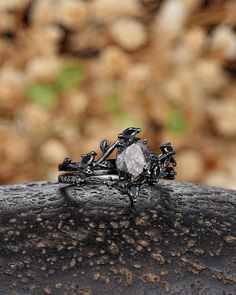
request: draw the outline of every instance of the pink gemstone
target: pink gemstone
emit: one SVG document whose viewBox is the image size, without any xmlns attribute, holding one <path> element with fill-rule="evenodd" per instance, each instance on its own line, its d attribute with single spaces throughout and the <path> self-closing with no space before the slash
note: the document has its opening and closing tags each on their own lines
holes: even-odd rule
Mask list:
<svg viewBox="0 0 236 295">
<path fill-rule="evenodd" d="M 132 144 L 122 150 L 122 151 L 117 153 L 116 161 L 116 165 L 119 171 L 124 172 L 131 174 L 133 179 L 134 179 L 141 175 L 146 167 L 148 162 L 150 158 L 149 153 L 149 151 L 146 144 L 144 144 L 142 140 L 138 140 Z"/>
</svg>

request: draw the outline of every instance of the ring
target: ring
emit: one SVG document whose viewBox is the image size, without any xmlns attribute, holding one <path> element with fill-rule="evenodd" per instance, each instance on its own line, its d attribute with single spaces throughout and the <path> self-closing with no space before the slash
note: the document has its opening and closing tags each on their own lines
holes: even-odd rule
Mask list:
<svg viewBox="0 0 236 295">
<path fill-rule="evenodd" d="M 176 162 L 173 156 L 175 151 L 170 143 L 165 143 L 160 146 L 161 153 L 158 155 L 156 154 L 148 148 L 146 139 L 143 140 L 135 136 L 142 130 L 140 128 L 130 127 L 118 134 L 117 140 L 110 146 L 107 140 L 102 140 L 100 144 L 100 148 L 102 155 L 99 159 L 95 159 L 98 154 L 94 151 L 82 155 L 80 162 L 73 162 L 71 158 L 65 158 L 63 162 L 58 165 L 58 171 L 64 171 L 64 173 L 58 176 L 58 181 L 62 183 L 77 185 L 84 185 L 90 181 L 106 184 L 110 189 L 114 187 L 120 192 L 128 195 L 132 204 L 137 201 L 138 196 L 141 188 L 145 183 L 151 185 L 159 181 L 159 179 L 167 179 L 171 180 L 175 179 L 176 173 L 174 167 L 176 166 Z M 116 158 L 108 158 L 116 148 Z"/>
</svg>

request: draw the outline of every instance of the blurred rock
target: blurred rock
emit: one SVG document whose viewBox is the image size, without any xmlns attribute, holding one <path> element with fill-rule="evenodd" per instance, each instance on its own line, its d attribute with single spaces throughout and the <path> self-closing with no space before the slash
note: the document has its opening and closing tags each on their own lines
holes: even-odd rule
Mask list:
<svg viewBox="0 0 236 295">
<path fill-rule="evenodd" d="M 200 56 L 207 50 L 208 44 L 208 38 L 206 33 L 203 29 L 198 27 L 199 28 L 194 28 L 186 32 L 186 33 L 184 36 L 184 45 L 187 51 L 191 54 L 193 59 L 194 59 Z"/>
<path fill-rule="evenodd" d="M 61 0 L 59 5 L 57 5 L 55 13 L 55 18 L 56 22 L 57 22 L 69 29 L 71 29 L 75 30 L 82 26 L 83 25 L 85 25 L 88 20 L 90 16 L 89 9 L 86 1 L 75 1 Z"/>
<path fill-rule="evenodd" d="M 35 143 L 37 143 L 42 141 L 46 135 L 49 129 L 50 117 L 47 111 L 41 107 L 35 104 L 27 104 L 21 111 L 18 116 L 18 120 L 19 120 L 22 126 L 22 127 L 26 132 L 26 133 L 31 140 L 33 139 Z"/>
<path fill-rule="evenodd" d="M 236 7 L 236 2 L 234 1 L 229 0 L 228 2 L 227 0 L 225 4 L 224 2 L 226 12 L 226 16 L 227 24 L 234 25 L 235 25 L 236 21 L 235 13 Z"/>
<path fill-rule="evenodd" d="M 55 80 L 57 74 L 62 64 L 61 60 L 55 56 L 45 56 L 39 57 L 37 56 L 29 61 L 26 68 L 26 73 L 28 80 L 33 80 L 45 82 L 49 82 Z"/>
<path fill-rule="evenodd" d="M 31 174 L 33 180 L 34 171 L 31 171 L 34 165 L 33 158 L 33 150 L 31 144 L 19 131 L 11 126 L 0 124 L 0 140 L 1 144 L 0 151 L 0 163 L 1 161 L 0 170 L 0 182 L 3 183 L 9 181 L 10 179 L 15 180 L 22 174 L 23 178 L 27 177 Z"/>
<path fill-rule="evenodd" d="M 179 0 L 167 0 L 169 1 L 164 1 L 162 5 L 161 6 L 160 10 L 156 17 L 156 29 L 163 34 L 167 34 L 163 38 L 176 37 L 184 28 L 184 27 L 188 14 L 188 8 L 183 1 Z"/>
<path fill-rule="evenodd" d="M 218 92 L 224 88 L 227 84 L 227 79 L 223 70 L 218 62 L 213 60 L 207 59 L 203 59 L 205 60 L 200 60 L 196 65 L 194 70 L 195 74 L 196 83 L 198 83 L 200 87 L 201 87 L 208 93 L 213 94 Z"/>
<path fill-rule="evenodd" d="M 231 176 L 232 180 L 235 179 L 236 179 L 236 154 L 234 153 L 235 154 L 231 154 L 224 163 L 225 168 L 229 175 Z M 235 183 L 235 190 L 236 188 L 236 181 Z"/>
<path fill-rule="evenodd" d="M 138 90 L 146 89 L 144 88 L 147 87 L 151 78 L 151 70 L 149 66 L 147 64 L 143 63 L 139 63 L 129 67 L 128 71 L 126 73 L 125 78 L 125 82 L 127 86 L 128 87 L 134 91 L 134 93 Z"/>
<path fill-rule="evenodd" d="M 227 136 L 236 136 L 236 100 L 234 99 L 224 99 L 226 100 L 212 102 L 207 108 L 210 119 L 211 118 L 213 125 L 215 129 L 220 135 Z"/>
<path fill-rule="evenodd" d="M 62 161 L 67 155 L 67 151 L 65 147 L 59 140 L 54 139 L 50 139 L 44 143 L 40 148 L 40 154 L 42 158 L 45 162 L 46 163 L 54 165 L 56 165 Z"/>
<path fill-rule="evenodd" d="M 25 8 L 30 2 L 30 0 L 4 0 L 0 2 L 0 9 L 3 9 L 7 11 L 11 10 L 15 11 L 16 10 L 21 10 Z"/>
<path fill-rule="evenodd" d="M 215 171 L 210 173 L 205 176 L 204 183 L 211 186 L 215 186 L 224 188 L 225 187 L 236 190 L 236 188 L 235 177 L 230 175 L 229 174 L 225 172 L 220 170 L 221 171 Z"/>
<path fill-rule="evenodd" d="M 3 10 L 0 9 L 0 32 L 3 33 L 7 31 L 10 32 L 14 32 L 16 28 L 16 19 L 15 19 L 13 14 L 7 13 Z"/>
<path fill-rule="evenodd" d="M 152 118 L 152 121 L 159 126 L 165 126 L 168 120 L 170 112 L 170 105 L 166 99 L 160 94 L 157 96 L 151 95 L 147 98 L 146 103 L 148 107 L 147 108 L 147 113 L 148 117 Z M 161 113 L 160 111 L 161 109 Z"/>
<path fill-rule="evenodd" d="M 149 111 L 147 107 L 144 113 L 143 105 L 141 103 L 137 104 L 137 99 L 145 101 L 144 97 L 149 86 L 152 75 L 151 68 L 147 64 L 143 63 L 138 63 L 134 65 L 129 67 L 123 77 L 124 83 L 122 95 L 122 99 L 125 110 L 137 118 L 145 118 L 147 112 Z M 154 100 L 151 102 L 155 104 Z"/>
<path fill-rule="evenodd" d="M 87 26 L 82 30 L 76 31 L 71 33 L 68 37 L 68 42 L 67 44 L 68 50 L 77 56 L 84 58 L 88 58 L 97 57 L 102 49 L 110 42 L 110 37 L 109 37 L 106 29 L 104 28 L 93 26 Z"/>
<path fill-rule="evenodd" d="M 0 114 L 4 116 L 7 115 L 11 115 L 17 112 L 22 105 L 23 105 L 24 89 L 25 76 L 24 76 L 23 72 L 19 71 L 18 70 L 14 68 L 9 66 L 9 67 L 5 66 L 7 67 L 3 67 L 0 71 Z"/>
<path fill-rule="evenodd" d="M 190 182 L 199 181 L 204 173 L 204 165 L 202 157 L 200 153 L 193 150 L 183 150 L 176 155 L 176 159 L 178 164 L 177 173 L 177 179 L 181 181 L 186 181 Z"/>
<path fill-rule="evenodd" d="M 107 23 L 111 22 L 120 17 L 127 16 L 138 16 L 141 12 L 141 7 L 139 1 L 135 0 L 128 0 L 130 1 L 122 0 L 96 0 L 91 3 L 93 11 L 95 16 L 95 20 L 100 23 Z"/>
<path fill-rule="evenodd" d="M 75 117 L 75 118 L 79 119 L 79 116 L 85 113 L 86 107 L 88 106 L 89 100 L 88 96 L 84 93 L 76 91 L 74 91 L 72 92 L 66 96 L 64 103 L 64 111 L 65 111 L 71 115 L 71 118 Z"/>
<path fill-rule="evenodd" d="M 209 185 L 216 186 L 225 187 L 236 190 L 236 181 L 235 183 L 236 175 L 236 158 L 235 149 L 233 148 L 234 152 L 224 151 L 225 157 L 226 158 L 222 158 L 218 159 L 218 164 L 215 170 L 208 172 L 203 182 Z"/>
<path fill-rule="evenodd" d="M 224 25 L 218 25 L 212 34 L 211 45 L 212 50 L 220 57 L 223 59 L 235 59 L 236 57 L 236 35 L 233 29 L 228 26 Z"/>
<path fill-rule="evenodd" d="M 234 163 L 236 139 L 235 86 L 236 72 L 235 1 L 167 0 L 160 1 L 146 0 L 94 0 L 88 1 L 56 0 L 0 0 L 0 123 L 9 137 L 5 142 L 2 136 L 0 151 L 4 150 L 4 163 L 2 167 L 10 170 L 0 176 L 0 183 L 26 181 L 45 178 L 56 179 L 57 171 L 57 164 L 65 154 L 77 158 L 83 153 L 93 150 L 99 151 L 99 143 L 104 137 L 112 141 L 122 129 L 134 125 L 142 128 L 142 137 L 146 137 L 155 150 L 160 143 L 171 141 L 177 152 L 179 178 L 184 181 L 208 182 L 217 185 L 232 187 L 232 183 L 235 178 Z M 40 96 L 44 90 L 49 98 L 51 89 L 53 97 L 55 89 L 56 98 L 52 106 L 47 108 L 41 107 Z M 14 139 L 23 155 L 24 163 L 17 166 L 18 160 L 8 152 L 7 144 L 12 151 Z M 73 65 L 82 64 L 84 79 L 78 82 L 78 70 L 73 70 Z M 40 93 L 34 93 L 38 99 L 27 90 L 32 83 L 41 87 Z M 62 90 L 56 81 L 59 73 L 63 81 L 72 85 Z M 61 65 L 72 64 L 72 69 L 61 71 Z M 56 149 L 55 155 L 50 151 Z"/>
<path fill-rule="evenodd" d="M 51 0 L 42 0 L 38 1 L 35 1 L 32 7 L 32 10 L 29 16 L 29 18 L 32 23 L 34 27 L 41 27 L 49 24 L 53 21 L 54 17 L 55 8 L 56 8 L 55 4 L 56 3 Z"/>
<path fill-rule="evenodd" d="M 138 49 L 142 46 L 146 44 L 147 40 L 147 34 L 143 25 L 139 22 L 134 19 L 130 18 L 122 18 L 112 23 L 110 30 L 114 41 L 119 45 L 125 49 L 131 51 L 137 50 Z"/>
<path fill-rule="evenodd" d="M 28 33 L 24 35 L 22 39 L 24 47 L 28 50 L 27 54 L 28 54 L 27 58 L 34 56 L 41 56 L 39 55 L 47 56 L 56 54 L 58 51 L 58 45 L 63 35 L 62 31 L 58 26 L 52 25 L 50 25 L 43 28 L 43 30 L 41 26 L 37 27 L 33 27 Z"/>
<path fill-rule="evenodd" d="M 129 57 L 128 57 L 126 53 L 117 47 L 115 46 L 109 46 L 103 50 L 101 55 L 100 58 L 100 71 L 104 73 L 106 75 L 110 77 L 120 77 L 129 69 L 130 63 Z"/>
</svg>

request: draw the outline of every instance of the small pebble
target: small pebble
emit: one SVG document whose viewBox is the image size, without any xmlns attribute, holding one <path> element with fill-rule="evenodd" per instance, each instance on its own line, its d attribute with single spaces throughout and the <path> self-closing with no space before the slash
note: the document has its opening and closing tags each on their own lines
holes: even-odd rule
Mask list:
<svg viewBox="0 0 236 295">
<path fill-rule="evenodd" d="M 48 287 L 43 288 L 44 293 L 49 295 L 53 293 L 52 292 L 51 288 L 47 286 Z"/>
<path fill-rule="evenodd" d="M 139 22 L 134 19 L 128 18 L 124 18 L 116 21 L 111 25 L 111 34 L 112 36 L 114 41 L 123 48 L 130 51 L 134 51 L 138 49 L 142 46 L 146 44 L 147 40 L 147 34 L 143 25 Z"/>
</svg>

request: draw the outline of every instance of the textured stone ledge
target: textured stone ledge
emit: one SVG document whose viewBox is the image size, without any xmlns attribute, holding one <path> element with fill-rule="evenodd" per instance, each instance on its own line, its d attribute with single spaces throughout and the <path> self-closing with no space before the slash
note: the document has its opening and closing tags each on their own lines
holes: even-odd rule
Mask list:
<svg viewBox="0 0 236 295">
<path fill-rule="evenodd" d="M 227 190 L 203 186 L 179 183 L 168 181 L 162 181 L 157 185 L 144 188 L 134 209 L 129 207 L 129 198 L 121 195 L 114 190 L 109 190 L 104 186 L 75 187 L 43 182 L 0 187 L 0 294 L 117 294 L 236 294 L 236 191 Z"/>
</svg>

